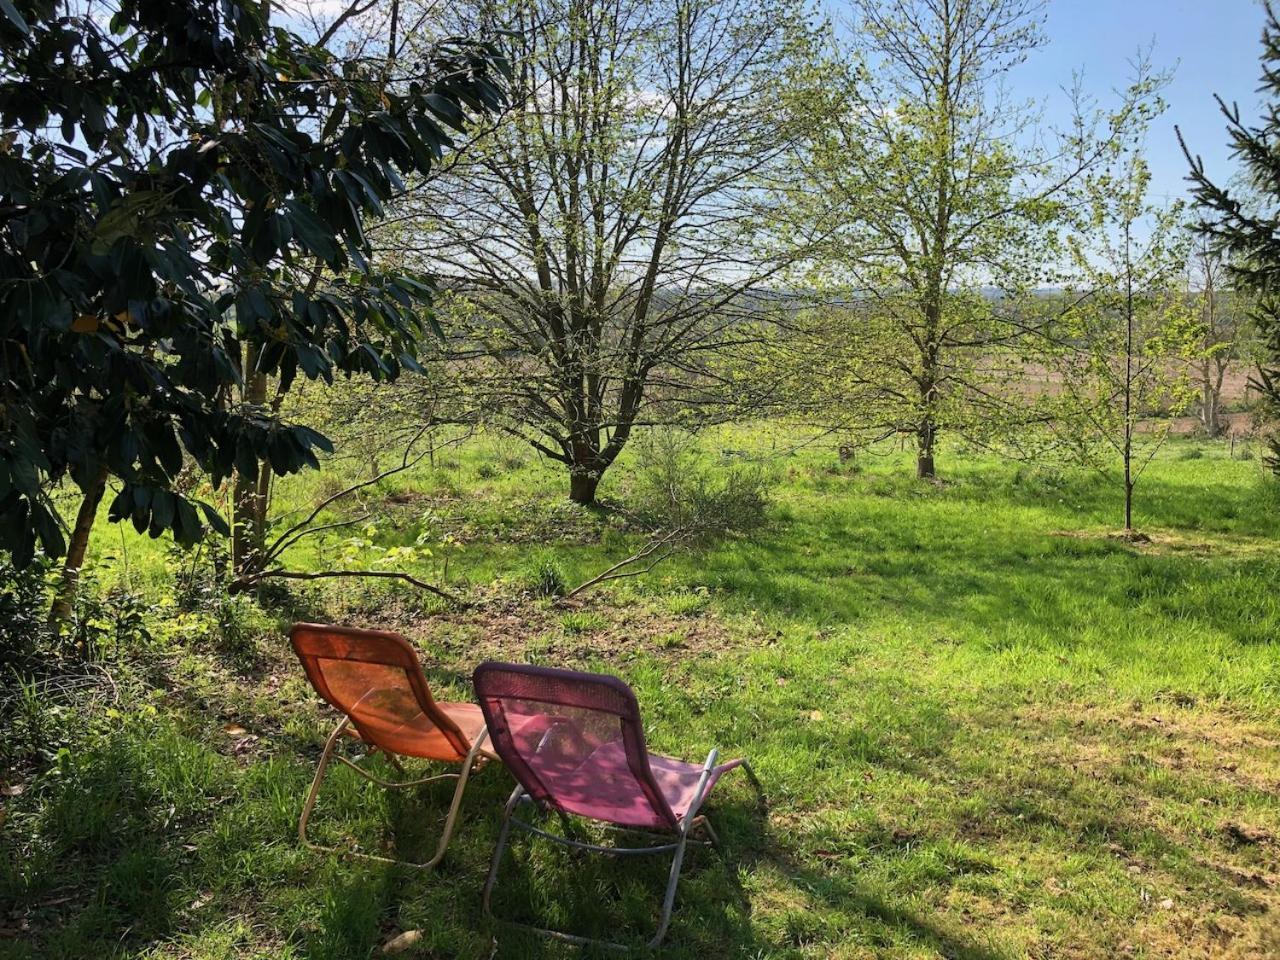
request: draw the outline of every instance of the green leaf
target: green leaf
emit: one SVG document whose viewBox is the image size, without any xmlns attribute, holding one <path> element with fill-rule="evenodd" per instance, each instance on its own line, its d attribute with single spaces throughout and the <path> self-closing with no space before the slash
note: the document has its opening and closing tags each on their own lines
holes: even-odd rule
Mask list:
<svg viewBox="0 0 1280 960">
<path fill-rule="evenodd" d="M 65 543 L 60 525 L 56 517 L 41 503 L 37 501 L 32 503 L 30 517 L 45 553 L 51 556 L 61 556 L 65 550 Z"/>
</svg>

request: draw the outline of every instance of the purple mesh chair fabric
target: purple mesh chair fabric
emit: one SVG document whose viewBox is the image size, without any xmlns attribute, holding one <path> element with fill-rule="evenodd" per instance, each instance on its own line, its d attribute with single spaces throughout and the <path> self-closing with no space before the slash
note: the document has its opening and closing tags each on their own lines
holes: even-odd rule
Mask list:
<svg viewBox="0 0 1280 960">
<path fill-rule="evenodd" d="M 648 754 L 638 704 L 632 690 L 617 677 L 526 665 L 485 663 L 474 671 L 475 688 L 494 750 L 531 798 L 553 809 L 620 826 L 675 831 L 695 804 L 708 795 L 721 775 L 744 762 L 737 759 L 712 768 L 700 797 L 698 787 L 705 771 L 704 765 Z"/>
</svg>

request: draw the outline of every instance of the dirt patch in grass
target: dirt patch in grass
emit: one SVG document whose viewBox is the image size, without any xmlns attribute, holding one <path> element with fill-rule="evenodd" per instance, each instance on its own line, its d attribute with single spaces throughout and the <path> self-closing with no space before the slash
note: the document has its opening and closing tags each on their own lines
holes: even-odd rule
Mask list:
<svg viewBox="0 0 1280 960">
<path fill-rule="evenodd" d="M 1258 958 L 1280 955 L 1280 810 L 1272 800 L 1280 791 L 1280 728 L 1241 717 L 1211 705 L 1038 703 L 1020 708 L 1010 718 L 1015 736 L 998 751 L 1016 769 L 1034 757 L 1036 765 L 1023 771 L 1023 789 L 1049 817 L 1068 815 L 1064 823 L 1111 839 L 1103 848 L 1122 865 L 1139 905 L 1130 931 L 1122 935 L 1122 956 Z M 991 823 L 971 838 L 990 843 Z M 1038 793 L 1052 784 L 1060 793 Z"/>
<path fill-rule="evenodd" d="M 1102 529 L 1052 530 L 1048 536 L 1090 541 L 1105 541 L 1122 543 L 1131 548 L 1134 553 L 1205 558 L 1210 557 L 1262 557 L 1274 554 L 1275 544 L 1271 539 L 1222 534 L 1217 535 L 1198 532 L 1191 534 L 1155 529 L 1128 532 Z"/>
<path fill-rule="evenodd" d="M 741 643 L 725 625 L 707 612 L 695 616 L 675 615 L 640 604 L 621 605 L 604 600 L 545 602 L 517 599 L 494 599 L 466 611 L 439 613 L 424 617 L 392 616 L 379 622 L 378 627 L 403 633 L 424 650 L 426 656 L 446 667 L 469 675 L 475 664 L 487 659 L 544 662 L 576 667 L 599 661 L 624 662 L 640 654 L 682 660 L 720 655 Z"/>
<path fill-rule="evenodd" d="M 1241 787 L 1280 793 L 1280 730 L 1234 714 L 1220 707 L 1183 704 L 1130 705 L 1129 710 L 1095 707 L 1084 710 L 1081 718 L 1104 729 L 1109 728 L 1125 738 L 1137 733 L 1157 748 L 1153 756 L 1159 764 L 1173 770 L 1197 772 L 1205 776 Z"/>
<path fill-rule="evenodd" d="M 1280 729 L 1235 715 L 1216 706 L 1184 704 L 1145 704 L 1134 702 L 1127 707 L 1088 705 L 1033 705 L 1017 711 L 1012 719 L 1017 728 L 1039 727 L 1051 759 L 1099 771 L 1119 763 L 1147 763 L 1209 785 L 1215 784 L 1225 788 L 1280 795 Z M 1243 839 L 1250 828 L 1241 826 Z"/>
</svg>

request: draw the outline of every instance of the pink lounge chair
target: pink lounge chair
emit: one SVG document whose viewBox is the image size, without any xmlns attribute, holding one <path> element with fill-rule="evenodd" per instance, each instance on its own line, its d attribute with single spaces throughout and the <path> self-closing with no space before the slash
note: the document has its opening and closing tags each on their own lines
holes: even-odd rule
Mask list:
<svg viewBox="0 0 1280 960">
<path fill-rule="evenodd" d="M 715 748 L 702 765 L 647 753 L 638 703 L 630 687 L 617 677 L 540 667 L 489 662 L 475 669 L 474 685 L 494 750 L 519 783 L 509 799 L 483 894 L 484 912 L 491 916 L 490 899 L 512 825 L 570 847 L 613 855 L 674 854 L 658 930 L 649 942 L 650 949 L 661 943 L 669 925 L 685 847 L 696 830 L 718 847 L 718 838 L 700 809 L 721 775 L 741 766 L 759 791 L 759 783 L 745 758 L 718 764 Z M 629 831 L 655 832 L 670 838 L 668 843 L 642 847 L 598 846 L 552 834 L 514 816 L 521 803 L 582 817 Z M 626 950 L 625 945 L 534 927 L 524 929 L 571 942 Z"/>
<path fill-rule="evenodd" d="M 485 748 L 486 734 L 482 713 L 475 704 L 434 701 L 414 648 L 398 634 L 342 626 L 298 623 L 290 631 L 291 642 L 315 691 L 344 715 L 326 742 L 298 825 L 299 839 L 309 848 L 430 870 L 443 859 L 452 834 L 470 772 L 495 755 Z M 364 777 L 386 788 L 407 788 L 450 777 L 458 781 L 435 856 L 423 863 L 412 863 L 354 851 L 320 846 L 308 840 L 307 826 L 331 759 L 336 759 Z M 458 765 L 460 771 L 401 782 L 384 781 L 335 751 L 343 734 L 361 739 L 370 753 L 381 751 L 402 776 L 406 775 L 399 756 Z"/>
</svg>

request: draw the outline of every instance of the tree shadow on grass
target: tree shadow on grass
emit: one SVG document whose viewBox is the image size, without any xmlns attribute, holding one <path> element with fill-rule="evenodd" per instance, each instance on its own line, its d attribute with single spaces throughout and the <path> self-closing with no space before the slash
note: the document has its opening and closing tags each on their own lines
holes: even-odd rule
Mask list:
<svg viewBox="0 0 1280 960">
<path fill-rule="evenodd" d="M 0 889 L 12 903 L 0 905 L 0 914 L 20 923 L 25 933 L 13 956 L 74 957 L 108 953 L 106 945 L 160 938 L 172 931 L 184 892 L 179 878 L 188 855 L 173 832 L 173 821 L 188 815 L 179 806 L 184 797 L 161 798 L 156 789 L 153 763 L 164 753 L 164 742 L 151 753 L 121 737 L 103 743 L 99 752 L 71 757 L 9 810 L 0 851 L 7 861 Z M 193 763 L 186 771 L 194 783 L 206 773 Z"/>
<path fill-rule="evenodd" d="M 671 863 L 671 853 L 620 857 L 566 848 L 515 830 L 502 860 L 494 895 L 494 917 L 485 924 L 492 931 L 501 957 L 560 957 L 570 950 L 583 957 L 617 957 L 618 952 L 592 946 L 574 948 L 521 929 L 514 924 L 546 927 L 596 939 L 626 943 L 640 950 L 656 930 Z M 752 956 L 769 946 L 758 939 L 751 923 L 750 900 L 738 877 L 739 852 L 763 841 L 763 811 L 756 803 L 742 804 L 736 796 L 706 810 L 727 844 L 724 852 L 691 843 L 686 850 L 670 928 L 661 948 L 662 956 L 695 958 Z M 535 817 L 534 824 L 585 842 L 642 846 L 644 839 L 631 835 L 609 835 L 571 817 L 565 821 Z M 654 843 L 666 842 L 655 834 Z"/>
<path fill-rule="evenodd" d="M 391 868 L 337 870 L 335 880 L 326 888 L 314 926 L 306 930 L 302 938 L 300 957 L 304 960 L 345 960 L 349 958 L 368 956 L 380 939 L 383 919 L 393 911 L 400 897 L 403 886 Z"/>
<path fill-rule="evenodd" d="M 857 526 L 825 531 L 787 529 L 703 558 L 699 579 L 722 591 L 731 609 L 751 610 L 820 625 L 853 624 L 892 610 L 909 611 L 913 618 L 986 636 L 998 647 L 1009 636 L 1019 643 L 1049 642 L 1057 649 L 1087 642 L 1090 632 L 1114 623 L 1118 632 L 1136 609 L 1153 619 L 1181 623 L 1192 621 L 1248 646 L 1270 642 L 1280 625 L 1275 615 L 1258 615 L 1271 608 L 1266 591 L 1270 568 L 1277 571 L 1274 559 L 1226 557 L 1207 560 L 1189 555 L 1147 553 L 1128 544 L 1052 535 L 1050 531 L 1026 530 L 1010 536 L 954 537 L 955 524 L 922 535 L 897 523 L 876 527 L 874 543 L 863 543 Z M 841 547 L 831 539 L 857 545 Z"/>
<path fill-rule="evenodd" d="M 787 955 L 808 945 L 835 944 L 854 934 L 870 942 L 906 942 L 935 950 L 940 956 L 962 960 L 1005 960 L 1006 954 L 995 952 L 919 911 L 894 905 L 878 893 L 796 859 L 786 845 L 771 837 L 762 806 L 736 798 L 709 810 L 725 844 L 724 853 L 691 847 L 683 868 L 672 926 L 661 952 L 664 957 L 695 958 Z M 670 860 L 663 856 L 621 860 L 556 848 L 519 836 L 505 855 L 495 897 L 495 913 L 506 920 L 555 928 L 604 939 L 632 941 L 639 947 L 654 928 Z M 753 915 L 753 900 L 740 879 L 753 874 L 776 877 L 785 887 L 778 895 L 807 902 L 815 898 L 841 917 L 831 930 L 805 910 L 786 917 L 770 916 L 762 926 Z M 500 957 L 618 956 L 594 947 L 568 954 L 564 946 L 497 921 L 491 923 Z"/>
<path fill-rule="evenodd" d="M 948 960 L 1011 960 L 1012 954 L 997 952 L 947 927 L 924 912 L 894 905 L 877 893 L 796 860 L 784 848 L 772 847 L 751 864 L 753 869 L 769 868 L 775 870 L 789 881 L 792 886 L 818 898 L 835 909 L 841 916 L 844 931 L 840 939 L 852 939 L 852 931 L 861 927 L 859 940 L 868 940 L 882 947 L 904 939 L 915 947 L 927 947 Z"/>
</svg>

